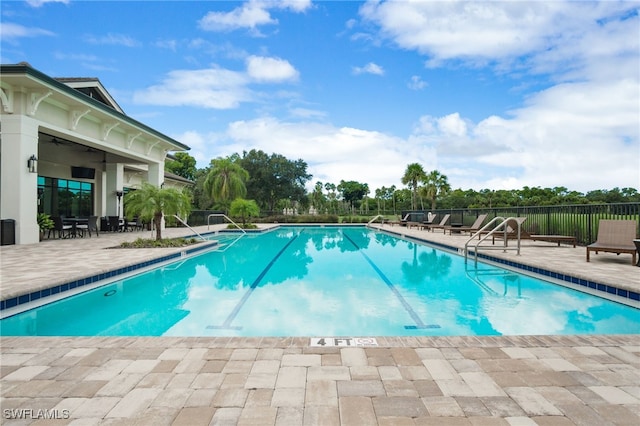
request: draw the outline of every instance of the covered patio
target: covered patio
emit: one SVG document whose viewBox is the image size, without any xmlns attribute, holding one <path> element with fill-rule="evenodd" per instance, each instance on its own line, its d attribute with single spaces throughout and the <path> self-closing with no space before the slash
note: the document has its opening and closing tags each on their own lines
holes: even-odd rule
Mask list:
<svg viewBox="0 0 640 426">
<path fill-rule="evenodd" d="M 126 115 L 97 78 L 52 78 L 24 63 L 15 65 L 0 65 L 0 96 L 1 104 L 2 144 L 0 150 L 1 172 L 0 218 L 15 221 L 15 244 L 30 244 L 39 242 L 39 228 L 36 220 L 37 214 L 42 212 L 55 216 L 97 217 L 112 216 L 123 216 L 122 196 L 145 181 L 157 186 L 165 184 L 181 187 L 189 184 L 178 177 L 164 174 L 164 162 L 169 152 L 188 151 L 189 147 Z"/>
</svg>

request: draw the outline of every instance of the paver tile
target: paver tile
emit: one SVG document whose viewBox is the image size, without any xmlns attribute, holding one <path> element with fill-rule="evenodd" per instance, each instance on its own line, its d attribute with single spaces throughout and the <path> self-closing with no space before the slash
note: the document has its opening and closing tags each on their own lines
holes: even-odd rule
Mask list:
<svg viewBox="0 0 640 426">
<path fill-rule="evenodd" d="M 185 407 L 179 411 L 172 424 L 172 426 L 205 426 L 210 424 L 215 412 L 215 407 Z"/>
<path fill-rule="evenodd" d="M 430 414 L 423 400 L 419 397 L 385 396 L 372 398 L 373 406 L 377 416 L 390 417 L 422 417 Z"/>
<path fill-rule="evenodd" d="M 342 397 L 346 396 L 350 397 L 357 396 L 366 396 L 370 397 L 375 396 L 382 396 L 386 394 L 384 387 L 381 381 L 372 380 L 370 381 L 338 381 L 337 386 L 338 396 Z"/>
<path fill-rule="evenodd" d="M 374 425 L 377 423 L 375 411 L 372 402 L 371 398 L 356 396 L 344 396 L 339 398 L 340 424 L 344 426 L 353 426 Z"/>
<path fill-rule="evenodd" d="M 275 384 L 276 388 L 304 388 L 306 383 L 307 368 L 303 367 L 281 367 L 278 371 L 277 379 Z"/>
<path fill-rule="evenodd" d="M 334 381 L 322 381 L 318 380 L 316 381 L 308 382 L 305 395 L 305 406 L 315 406 L 319 405 L 336 406 L 338 405 L 337 383 Z"/>
</svg>

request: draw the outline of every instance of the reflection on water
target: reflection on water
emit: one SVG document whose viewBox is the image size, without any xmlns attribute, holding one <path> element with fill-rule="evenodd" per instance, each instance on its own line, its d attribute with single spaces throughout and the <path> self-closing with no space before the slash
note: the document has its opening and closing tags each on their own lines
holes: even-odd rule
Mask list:
<svg viewBox="0 0 640 426">
<path fill-rule="evenodd" d="M 2 321 L 2 335 L 62 335 L 295 336 L 456 335 L 622 333 L 640 333 L 638 310 L 480 263 L 478 269 L 468 267 L 460 256 L 362 227 L 284 228 L 261 235 L 246 235 L 223 251 L 210 252 L 61 301 Z"/>
</svg>

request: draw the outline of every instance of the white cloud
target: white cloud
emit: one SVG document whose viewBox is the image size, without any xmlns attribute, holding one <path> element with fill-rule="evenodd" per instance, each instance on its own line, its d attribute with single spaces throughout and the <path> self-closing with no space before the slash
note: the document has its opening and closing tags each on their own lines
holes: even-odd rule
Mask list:
<svg viewBox="0 0 640 426">
<path fill-rule="evenodd" d="M 427 87 L 428 87 L 428 83 L 421 79 L 421 77 L 415 75 L 411 77 L 410 82 L 406 86 L 412 90 L 421 90 Z"/>
<path fill-rule="evenodd" d="M 242 102 L 250 101 L 253 97 L 250 90 L 246 88 L 247 80 L 246 76 L 242 73 L 216 68 L 210 68 L 201 70 L 178 70 L 170 72 L 160 84 L 156 85 L 134 92 L 133 99 L 135 103 L 142 104 L 172 106 L 191 106 L 204 108 L 223 109 L 235 108 Z"/>
<path fill-rule="evenodd" d="M 437 149 L 438 166 L 456 187 L 513 189 L 525 186 L 562 186 L 581 191 L 618 187 L 637 187 L 640 183 L 640 137 L 638 125 L 640 114 L 640 91 L 635 80 L 624 80 L 607 83 L 565 83 L 543 91 L 530 98 L 527 105 L 512 112 L 510 117 L 491 116 L 476 124 L 461 118 L 457 112 L 441 118 L 422 117 L 415 129 L 412 141 Z"/>
<path fill-rule="evenodd" d="M 254 80 L 260 82 L 270 82 L 293 81 L 297 80 L 299 76 L 298 72 L 288 61 L 277 58 L 257 56 L 249 56 L 246 61 L 248 76 Z"/>
<path fill-rule="evenodd" d="M 158 40 L 153 44 L 157 47 L 163 49 L 167 49 L 172 51 L 175 52 L 177 51 L 178 43 L 176 40 Z"/>
<path fill-rule="evenodd" d="M 136 47 L 141 46 L 140 42 L 129 36 L 122 34 L 109 33 L 102 36 L 89 35 L 85 35 L 84 38 L 85 41 L 92 44 L 103 45 L 118 45 L 128 47 Z"/>
<path fill-rule="evenodd" d="M 331 125 L 312 122 L 285 122 L 272 117 L 251 120 L 231 122 L 223 135 L 208 135 L 208 140 L 200 145 L 206 152 L 203 156 L 205 164 L 197 164 L 201 168 L 208 164 L 209 159 L 255 149 L 270 153 L 278 153 L 290 159 L 303 159 L 308 165 L 308 172 L 313 175 L 311 185 L 318 180 L 338 184 L 340 180 L 352 180 L 368 184 L 372 191 L 382 186 L 396 185 L 401 188 L 400 179 L 407 164 L 417 161 L 428 166 L 433 165 L 435 149 L 411 146 L 402 139 L 378 132 L 345 127 L 339 128 Z"/>
<path fill-rule="evenodd" d="M 33 7 L 38 8 L 48 3 L 60 3 L 67 4 L 71 1 L 69 0 L 26 0 L 27 4 L 28 4 Z"/>
<path fill-rule="evenodd" d="M 208 12 L 199 22 L 200 28 L 206 31 L 226 32 L 241 29 L 250 29 L 258 36 L 257 28 L 266 25 L 275 25 L 279 22 L 270 16 L 269 9 L 273 8 L 288 9 L 296 13 L 303 12 L 312 6 L 310 0 L 294 0 L 266 1 L 252 0 L 245 3 L 229 12 Z"/>
<path fill-rule="evenodd" d="M 0 25 L 0 37 L 3 40 L 13 40 L 23 38 L 45 36 L 51 36 L 55 35 L 53 32 L 39 28 L 30 27 L 26 27 L 21 25 L 8 22 L 2 22 Z"/>
<path fill-rule="evenodd" d="M 276 24 L 278 20 L 274 20 L 263 6 L 254 2 L 248 2 L 230 12 L 209 12 L 199 21 L 199 25 L 203 30 L 212 31 L 232 31 L 238 29 L 245 28 L 254 29 L 259 26 Z"/>
<path fill-rule="evenodd" d="M 357 75 L 362 74 L 384 75 L 384 69 L 380 66 L 372 62 L 369 63 L 362 67 L 353 67 L 353 73 Z"/>
<path fill-rule="evenodd" d="M 391 39 L 401 48 L 415 50 L 429 57 L 428 66 L 438 66 L 448 60 L 467 61 L 477 64 L 497 62 L 509 62 L 516 58 L 531 55 L 538 55 L 542 58 L 557 55 L 554 60 L 567 65 L 566 59 L 558 49 L 570 51 L 582 40 L 584 29 L 595 29 L 604 18 L 615 16 L 632 5 L 628 2 L 564 2 L 560 1 L 542 2 L 479 2 L 461 1 L 379 2 L 367 2 L 360 11 L 362 18 L 378 25 L 382 36 Z"/>
<path fill-rule="evenodd" d="M 261 97 L 260 93 L 252 91 L 248 86 L 252 83 L 276 83 L 296 81 L 299 75 L 298 71 L 287 61 L 279 58 L 256 56 L 249 56 L 246 60 L 247 72 L 234 71 L 217 67 L 195 70 L 175 70 L 168 73 L 161 83 L 135 92 L 133 96 L 133 102 L 140 104 L 175 106 L 187 106 L 217 109 L 233 109 L 245 102 L 255 102 Z M 286 93 L 278 93 L 270 96 L 289 97 L 293 95 Z"/>
</svg>

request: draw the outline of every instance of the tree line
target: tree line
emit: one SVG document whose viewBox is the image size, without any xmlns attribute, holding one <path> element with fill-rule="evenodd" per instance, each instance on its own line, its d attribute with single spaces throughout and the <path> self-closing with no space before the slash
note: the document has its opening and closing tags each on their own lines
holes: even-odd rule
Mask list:
<svg viewBox="0 0 640 426">
<path fill-rule="evenodd" d="M 291 160 L 280 154 L 268 154 L 260 150 L 253 150 L 223 158 L 213 159 L 207 167 L 198 169 L 194 158 L 186 153 L 177 153 L 165 162 L 165 170 L 193 181 L 195 185 L 190 189 L 193 208 L 203 210 L 211 209 L 228 211 L 235 199 L 251 200 L 256 206 L 244 206 L 245 214 L 258 209 L 264 214 L 280 214 L 284 211 L 303 213 L 312 212 L 341 215 L 350 214 L 391 213 L 396 214 L 403 210 L 429 210 L 455 208 L 479 208 L 607 203 L 640 202 L 640 194 L 636 188 L 598 189 L 583 193 L 563 187 L 544 188 L 527 186 L 516 190 L 468 189 L 452 189 L 446 176 L 437 170 L 427 171 L 418 163 L 409 164 L 400 178 L 404 188 L 398 188 L 394 185 L 377 189 L 372 193 L 367 183 L 342 180 L 338 183 L 317 181 L 310 192 L 306 189 L 313 176 L 307 172 L 307 164 L 303 159 Z"/>
</svg>

